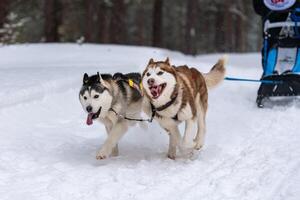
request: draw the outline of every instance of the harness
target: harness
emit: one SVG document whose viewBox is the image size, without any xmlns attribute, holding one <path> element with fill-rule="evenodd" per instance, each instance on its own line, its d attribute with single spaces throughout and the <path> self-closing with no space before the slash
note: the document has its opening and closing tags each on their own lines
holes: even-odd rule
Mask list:
<svg viewBox="0 0 300 200">
<path fill-rule="evenodd" d="M 131 87 L 137 90 L 141 95 L 142 96 L 144 96 L 143 91 L 143 87 L 142 82 L 138 83 L 137 83 L 132 79 L 126 79 L 120 78 L 115 80 L 120 81 L 122 81 L 126 83 Z M 130 121 L 137 121 L 142 122 L 146 121 L 150 123 L 153 121 L 155 114 L 155 113 L 152 109 L 152 115 L 150 119 L 140 119 L 125 117 L 127 116 L 118 113 L 112 108 L 111 108 L 108 110 L 112 112 L 117 116 Z"/>
<path fill-rule="evenodd" d="M 172 105 L 175 101 L 177 97 L 177 95 L 170 100 L 170 101 L 163 105 L 157 108 L 151 103 L 150 102 L 151 108 L 151 110 L 152 114 L 150 119 L 142 119 L 130 118 L 118 113 L 112 108 L 109 109 L 109 111 L 112 111 L 116 116 L 117 114 L 117 116 L 130 121 L 137 121 L 142 122 L 146 121 L 150 123 L 152 122 L 155 116 L 157 111 L 162 111 L 166 109 Z M 178 115 L 176 114 L 172 119 L 177 121 L 178 119 Z"/>
<path fill-rule="evenodd" d="M 131 87 L 137 90 L 141 95 L 142 97 L 143 95 L 143 87 L 142 82 L 138 83 L 137 83 L 132 79 L 119 79 L 116 81 L 121 81 L 125 82 Z"/>
<path fill-rule="evenodd" d="M 109 111 L 112 111 L 116 116 L 117 114 L 117 116 L 130 121 L 137 121 L 142 122 L 146 121 L 150 123 L 153 121 L 155 115 L 155 111 L 152 110 L 152 115 L 150 119 L 142 119 L 130 118 L 118 113 L 112 108 L 110 108 Z"/>
<path fill-rule="evenodd" d="M 170 100 L 170 101 L 163 105 L 157 108 L 155 108 L 155 106 L 151 103 L 150 102 L 152 113 L 152 115 L 155 115 L 157 111 L 162 111 L 166 109 L 172 105 L 175 101 L 178 95 L 177 95 Z M 175 120 L 177 121 L 178 119 L 178 114 L 177 114 L 173 117 L 171 118 Z"/>
<path fill-rule="evenodd" d="M 137 121 L 142 122 L 146 121 L 150 123 L 152 122 L 155 116 L 156 114 L 157 116 L 157 111 L 162 111 L 166 109 L 172 105 L 175 102 L 178 95 L 178 94 L 172 98 L 171 99 L 170 101 L 163 105 L 157 108 L 150 102 L 151 110 L 152 114 L 150 119 L 146 119 L 140 118 L 142 119 L 132 118 L 126 117 L 126 116 L 116 112 L 113 108 L 111 108 L 108 110 L 112 112 L 117 116 L 130 121 Z M 140 83 L 136 83 L 133 79 L 118 79 L 119 81 L 123 81 L 125 82 L 131 87 L 139 91 L 141 95 L 142 97 L 143 95 L 143 86 L 141 82 Z M 176 114 L 172 119 L 177 121 L 178 119 L 178 114 Z"/>
</svg>

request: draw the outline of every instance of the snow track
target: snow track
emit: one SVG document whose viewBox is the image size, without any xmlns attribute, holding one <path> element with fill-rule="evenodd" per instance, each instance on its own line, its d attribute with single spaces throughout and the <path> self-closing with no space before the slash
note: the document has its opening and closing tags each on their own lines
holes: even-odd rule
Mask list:
<svg viewBox="0 0 300 200">
<path fill-rule="evenodd" d="M 226 82 L 218 88 L 210 92 L 207 122 L 207 140 L 205 148 L 191 159 L 178 158 L 175 162 L 166 158 L 168 135 L 155 123 L 149 125 L 149 129 L 145 131 L 137 127 L 130 130 L 120 142 L 120 157 L 99 161 L 95 160 L 95 153 L 106 137 L 103 126 L 97 123 L 90 128 L 85 125 L 85 117 L 78 100 L 78 93 L 83 73 L 116 72 L 142 71 L 149 58 L 163 59 L 168 55 L 175 64 L 185 64 L 196 66 L 202 71 L 208 71 L 220 55 L 190 57 L 174 52 L 158 49 L 102 45 L 67 45 L 43 45 L 13 46 L 0 48 L 0 55 L 5 57 L 0 61 L 0 75 L 3 83 L 0 96 L 0 200 L 47 200 L 68 199 L 73 200 L 86 199 L 90 200 L 117 199 L 173 199 L 196 200 L 200 199 L 217 200 L 298 200 L 300 196 L 300 145 L 299 102 L 289 102 L 287 106 L 276 106 L 272 108 L 256 109 L 255 96 L 258 85 L 251 83 L 238 83 Z M 259 65 L 260 59 L 258 54 L 229 55 L 228 75 L 258 78 L 261 72 Z"/>
</svg>

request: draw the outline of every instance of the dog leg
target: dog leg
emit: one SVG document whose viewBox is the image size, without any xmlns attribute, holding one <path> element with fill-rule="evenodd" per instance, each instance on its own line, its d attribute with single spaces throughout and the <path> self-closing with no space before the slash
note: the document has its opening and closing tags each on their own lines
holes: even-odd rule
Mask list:
<svg viewBox="0 0 300 200">
<path fill-rule="evenodd" d="M 111 155 L 111 156 L 115 157 L 119 155 L 118 144 L 116 144 L 116 145 L 113 149 Z"/>
<path fill-rule="evenodd" d="M 168 158 L 173 159 L 173 161 L 176 157 L 176 153 L 177 147 L 181 138 L 178 127 L 176 126 L 170 129 L 168 129 L 169 131 L 169 143 Z"/>
<path fill-rule="evenodd" d="M 203 146 L 204 144 L 206 128 L 205 119 L 205 114 L 204 112 L 200 112 L 200 113 L 197 120 L 197 127 L 198 125 L 197 135 L 195 139 L 196 144 L 195 147 L 196 150 L 200 150 Z"/>
<path fill-rule="evenodd" d="M 195 120 L 194 122 L 191 118 L 190 120 L 187 120 L 185 126 L 185 131 L 184 136 L 182 142 L 182 146 L 185 148 L 193 148 L 195 144 L 194 143 L 193 139 L 195 134 L 194 135 L 195 127 Z"/>
<path fill-rule="evenodd" d="M 118 142 L 125 133 L 127 131 L 128 127 L 126 122 L 119 122 L 114 125 L 109 133 L 107 138 L 105 142 L 101 148 L 98 152 L 96 158 L 99 159 L 104 159 L 108 157 L 112 152 L 114 147 L 117 148 L 116 146 Z"/>
<path fill-rule="evenodd" d="M 188 153 L 192 153 L 193 150 L 195 146 L 194 138 L 195 134 L 195 121 L 191 119 L 187 120 L 186 119 L 185 126 L 185 131 L 183 139 L 181 145 L 183 152 Z"/>
<path fill-rule="evenodd" d="M 109 134 L 110 133 L 112 128 L 112 124 L 111 121 L 107 121 L 106 120 L 105 125 L 106 131 L 108 136 Z M 113 149 L 111 155 L 112 156 L 116 157 L 117 155 L 118 157 L 119 152 L 118 148 L 118 144 L 116 144 L 116 145 Z"/>
</svg>

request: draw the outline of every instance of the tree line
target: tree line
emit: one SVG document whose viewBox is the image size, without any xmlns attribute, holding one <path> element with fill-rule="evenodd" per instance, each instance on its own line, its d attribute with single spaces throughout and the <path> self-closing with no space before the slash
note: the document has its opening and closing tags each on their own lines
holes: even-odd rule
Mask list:
<svg viewBox="0 0 300 200">
<path fill-rule="evenodd" d="M 21 0 L 0 0 L 0 43 L 55 42 L 71 42 L 104 43 L 151 46 L 178 50 L 188 54 L 194 54 L 212 52 L 236 52 L 257 51 L 261 45 L 261 32 L 260 18 L 254 14 L 251 0 L 136 0 Z"/>
</svg>

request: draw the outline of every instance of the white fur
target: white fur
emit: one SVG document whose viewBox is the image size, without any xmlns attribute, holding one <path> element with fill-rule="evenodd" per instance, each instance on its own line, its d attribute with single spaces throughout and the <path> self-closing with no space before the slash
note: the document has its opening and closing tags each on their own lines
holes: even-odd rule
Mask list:
<svg viewBox="0 0 300 200">
<path fill-rule="evenodd" d="M 126 108 L 126 104 L 120 96 L 114 97 L 108 90 L 104 90 L 102 94 L 94 90 L 88 89 L 90 90 L 85 91 L 83 95 L 80 95 L 80 101 L 85 112 L 87 106 L 92 106 L 93 109 L 92 112 L 95 113 L 102 107 L 101 112 L 99 116 L 98 121 L 102 122 L 105 126 L 108 136 L 104 143 L 97 153 L 96 158 L 99 159 L 104 159 L 110 156 L 110 155 L 114 156 L 118 156 L 118 142 L 121 138 L 127 131 L 129 126 L 135 125 L 135 122 L 125 120 L 117 115 L 113 112 L 109 111 L 111 107 L 118 113 L 131 117 L 140 118 L 141 104 L 141 100 L 135 103 L 131 103 Z M 118 101 L 112 105 L 113 98 L 117 99 Z M 94 98 L 96 94 L 100 96 L 98 98 Z M 101 79 L 104 84 L 106 82 Z M 107 89 L 109 85 L 106 84 Z M 117 90 L 117 87 L 114 88 Z M 86 100 L 83 98 L 86 97 Z M 109 87 L 112 88 L 112 86 Z"/>
<path fill-rule="evenodd" d="M 199 103 L 197 106 L 197 125 L 198 129 L 197 130 L 197 134 L 195 140 L 194 140 L 196 144 L 195 147 L 195 149 L 199 150 L 200 149 L 203 147 L 204 143 L 206 128 L 205 117 L 206 117 L 202 107 Z M 199 102 L 200 96 L 199 94 L 196 98 L 196 101 Z"/>
<path fill-rule="evenodd" d="M 155 80 L 155 85 L 159 85 L 164 83 L 168 83 L 167 84 L 162 94 L 156 99 L 152 99 L 152 104 L 153 102 L 154 106 L 158 107 L 165 104 L 166 103 L 171 100 L 171 96 L 173 91 L 176 84 L 176 80 L 173 74 L 167 72 L 162 70 L 159 66 L 160 65 L 158 65 L 153 68 L 149 68 L 144 77 L 142 81 L 143 86 L 147 93 L 147 94 L 151 96 L 151 93 L 149 89 L 148 81 L 151 77 L 152 78 Z M 160 72 L 162 71 L 165 72 L 161 75 L 158 75 L 159 71 Z M 149 75 L 151 76 L 147 76 L 147 73 L 151 74 Z"/>
<path fill-rule="evenodd" d="M 190 104 L 188 104 L 178 112 L 178 118 L 180 121 L 184 121 L 192 118 L 193 116 L 192 110 Z"/>
<path fill-rule="evenodd" d="M 91 104 L 91 100 L 90 95 L 88 90 L 86 90 L 83 95 L 80 95 L 79 98 L 81 104 L 84 110 L 86 111 L 86 107 Z M 84 98 L 85 96 L 87 99 L 86 101 Z"/>
<path fill-rule="evenodd" d="M 168 157 L 172 159 L 176 158 L 176 148 L 179 147 L 184 154 L 191 154 L 194 148 L 201 148 L 203 144 L 204 140 L 205 125 L 204 120 L 204 113 L 200 114 L 195 119 L 192 112 L 191 105 L 187 104 L 184 108 L 180 109 L 182 97 L 183 89 L 179 87 L 177 98 L 175 102 L 170 106 L 162 111 L 156 111 L 162 117 L 154 117 L 159 123 L 169 134 L 169 146 Z M 158 65 L 154 68 L 150 68 L 145 74 L 142 81 L 144 86 L 145 91 L 151 98 L 151 93 L 149 89 L 148 80 L 153 77 L 155 81 L 155 86 L 163 83 L 167 83 L 167 85 L 160 97 L 157 99 L 151 99 L 151 101 L 156 108 L 165 104 L 171 100 L 171 96 L 174 90 L 176 84 L 176 80 L 173 74 L 171 74 L 165 71 L 163 75 L 156 75 L 161 69 Z M 145 112 L 151 117 L 151 108 L 149 105 L 149 100 L 145 98 L 144 100 L 143 107 Z M 182 141 L 178 127 L 178 123 L 185 121 L 185 130 L 184 135 Z M 202 112 L 201 108 L 200 103 L 197 103 L 197 112 Z M 179 121 L 176 121 L 171 118 L 177 115 Z M 200 102 L 198 96 L 194 102 Z M 197 135 L 194 141 L 194 138 L 197 131 Z M 150 75 L 146 76 L 148 72 Z M 189 87 L 184 89 L 190 89 Z"/>
<path fill-rule="evenodd" d="M 113 150 L 115 151 L 114 154 L 116 154 L 118 150 L 117 148 L 117 144 L 118 142 L 125 133 L 127 132 L 128 128 L 127 122 L 123 120 L 122 122 L 116 123 L 106 128 L 108 133 L 108 136 L 106 140 L 98 152 L 96 156 L 97 159 L 103 159 L 107 158 L 111 154 Z"/>
<path fill-rule="evenodd" d="M 162 128 L 163 127 L 167 132 L 168 130 L 169 136 L 169 144 L 168 157 L 172 159 L 175 159 L 176 155 L 176 149 L 179 144 L 181 140 L 181 136 L 178 128 L 178 124 L 173 120 L 169 118 L 156 118 Z"/>
<path fill-rule="evenodd" d="M 194 140 L 193 140 L 195 136 L 195 126 L 196 124 L 194 120 L 190 119 L 185 121 L 185 130 L 183 138 L 181 145 L 181 149 L 184 153 L 188 154 L 192 153 L 195 146 Z"/>
<path fill-rule="evenodd" d="M 112 101 L 112 97 L 108 91 L 106 90 L 102 93 L 100 93 L 94 90 L 88 90 L 90 91 L 85 91 L 83 95 L 80 95 L 80 101 L 82 106 L 85 111 L 88 106 L 92 106 L 92 112 L 95 113 L 102 107 L 100 115 L 101 117 L 105 117 L 107 114 L 107 113 L 111 106 Z M 94 98 L 96 94 L 100 96 L 98 98 Z M 84 97 L 88 98 L 85 101 Z"/>
</svg>

